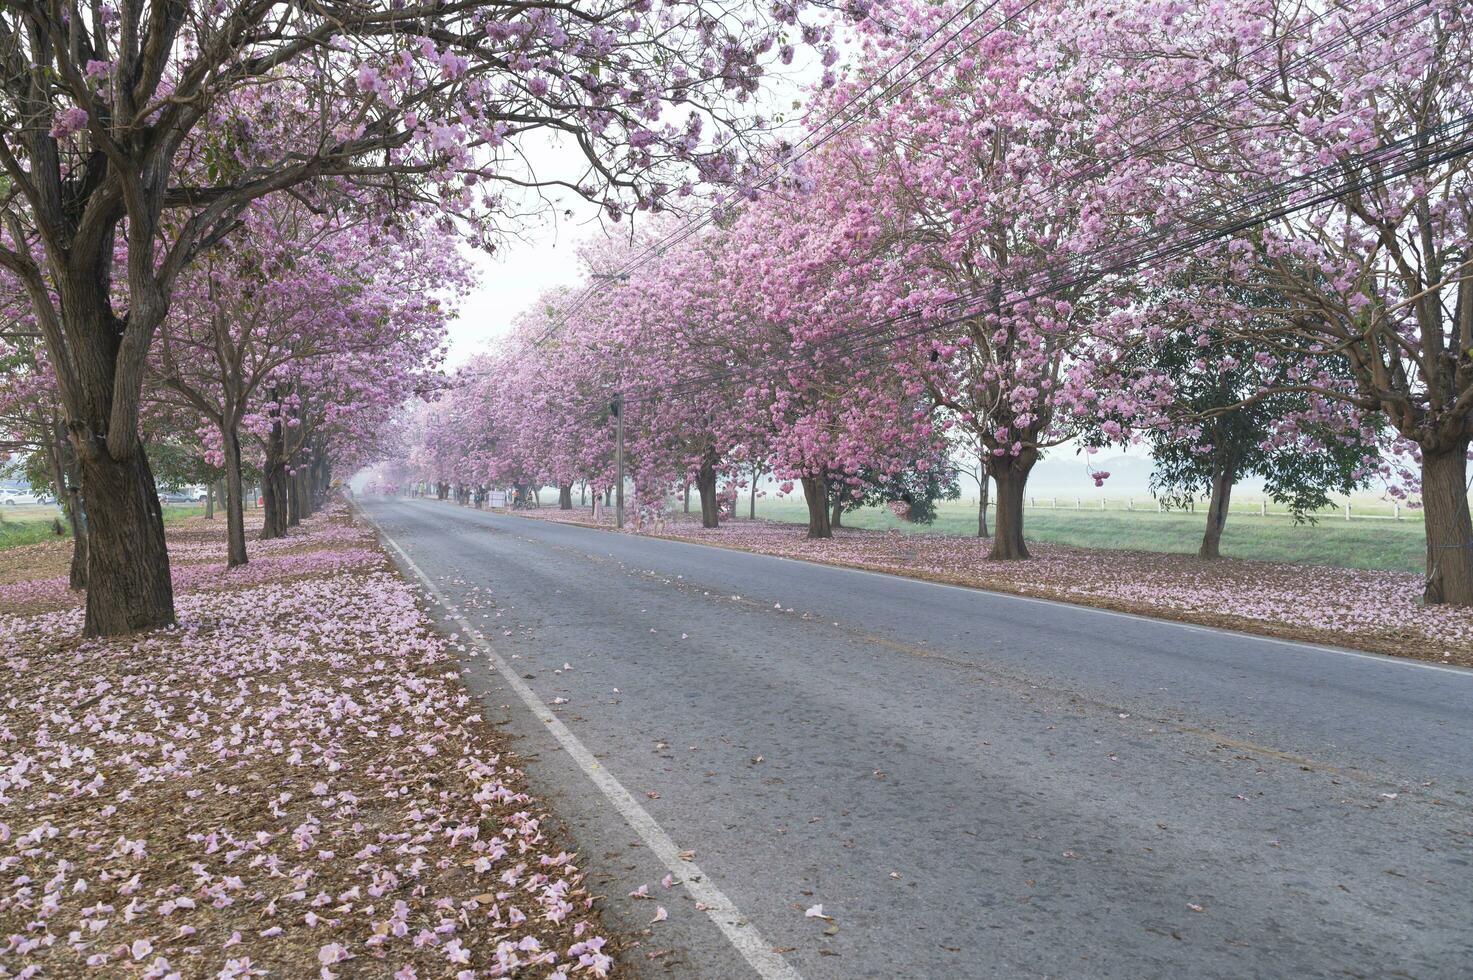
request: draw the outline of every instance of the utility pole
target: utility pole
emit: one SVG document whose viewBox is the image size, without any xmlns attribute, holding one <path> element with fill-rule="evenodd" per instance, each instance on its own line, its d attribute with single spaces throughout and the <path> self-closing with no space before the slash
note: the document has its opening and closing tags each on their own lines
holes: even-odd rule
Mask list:
<svg viewBox="0 0 1473 980">
<path fill-rule="evenodd" d="M 623 400 L 622 393 L 617 393 L 610 407 L 616 419 L 616 482 L 615 493 L 616 529 L 622 529 L 624 525 L 624 445 Z"/>
</svg>

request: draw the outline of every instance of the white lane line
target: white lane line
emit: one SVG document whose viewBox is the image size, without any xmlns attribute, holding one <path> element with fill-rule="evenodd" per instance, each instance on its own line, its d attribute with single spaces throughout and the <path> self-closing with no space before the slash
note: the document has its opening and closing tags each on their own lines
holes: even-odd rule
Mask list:
<svg viewBox="0 0 1473 980">
<path fill-rule="evenodd" d="M 1407 667 L 1459 675 L 1473 679 L 1473 669 L 1300 641 L 1288 640 L 1244 631 L 1209 626 L 1091 606 L 1081 602 L 1022 595 L 983 588 L 942 583 L 903 574 L 866 569 L 706 543 L 663 537 L 642 537 L 641 540 L 653 540 L 691 547 L 709 549 L 780 561 L 827 568 L 835 571 L 880 577 L 893 582 L 897 581 L 1020 602 L 1060 607 L 1081 613 L 1126 619 L 1168 629 L 1178 629 L 1279 646 L 1339 655 L 1395 667 Z M 587 530 L 615 533 L 606 528 L 547 521 L 511 514 L 506 516 L 541 524 L 557 523 L 561 527 L 581 527 Z"/>
<path fill-rule="evenodd" d="M 705 905 L 705 913 L 725 935 L 730 943 L 763 980 L 802 980 L 801 975 L 780 956 L 751 923 L 695 862 L 680 859 L 681 849 L 623 785 L 600 764 L 584 744 L 553 713 L 548 706 L 481 635 L 449 602 L 406 552 L 362 508 L 355 508 L 378 532 L 384 542 L 397 553 L 425 589 L 491 660 L 501 680 L 513 688 L 534 716 L 538 718 L 627 823 L 699 904 Z"/>
</svg>

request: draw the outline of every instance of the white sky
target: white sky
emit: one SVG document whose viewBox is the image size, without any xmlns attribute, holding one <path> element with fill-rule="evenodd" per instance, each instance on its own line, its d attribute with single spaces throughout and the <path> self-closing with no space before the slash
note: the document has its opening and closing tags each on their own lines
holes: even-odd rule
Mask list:
<svg viewBox="0 0 1473 980">
<path fill-rule="evenodd" d="M 542 292 L 559 285 L 580 284 L 576 255 L 579 243 L 605 235 L 596 207 L 568 192 L 560 192 L 553 198 L 558 214 L 555 224 L 550 217 L 540 226 L 526 228 L 520 238 L 506 240 L 494 257 L 477 252 L 471 258 L 480 279 L 478 287 L 462 304 L 457 319 L 450 325 L 448 367 L 453 368 L 484 349 L 487 343 L 507 333 L 516 314 L 531 305 Z M 793 66 L 769 65 L 762 94 L 757 99 L 764 112 L 782 111 L 792 124 L 801 113 L 793 112 L 792 103 L 803 96 L 803 87 L 816 81 L 823 70 L 814 51 L 800 46 Z M 577 177 L 587 165 L 576 146 L 533 140 L 524 141 L 521 148 L 542 176 Z M 610 234 L 629 233 L 627 221 L 610 227 Z M 564 209 L 573 211 L 571 219 L 561 216 Z"/>
</svg>

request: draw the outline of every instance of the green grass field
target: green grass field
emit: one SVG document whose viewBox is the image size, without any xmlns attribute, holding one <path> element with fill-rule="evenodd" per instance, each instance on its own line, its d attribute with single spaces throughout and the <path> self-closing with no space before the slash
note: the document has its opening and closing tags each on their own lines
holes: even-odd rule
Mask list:
<svg viewBox="0 0 1473 980">
<path fill-rule="evenodd" d="M 70 531 L 60 509 L 49 505 L 27 505 L 0 508 L 0 549 L 42 542 L 56 537 L 54 521 L 60 519 L 64 537 L 70 537 Z M 200 504 L 168 504 L 163 507 L 164 523 L 169 524 L 189 517 L 203 514 L 205 508 Z"/>
<path fill-rule="evenodd" d="M 1315 524 L 1296 525 L 1286 517 L 1231 513 L 1222 540 L 1222 551 L 1226 556 L 1269 561 L 1417 572 L 1423 570 L 1426 554 L 1419 512 L 1406 512 L 1408 520 L 1351 520 L 1325 515 Z M 1207 516 L 1203 513 L 1109 510 L 1054 510 L 1041 507 L 1025 511 L 1025 534 L 1028 540 L 1102 549 L 1120 549 L 1175 553 L 1196 553 Z M 967 501 L 942 502 L 936 522 L 930 526 L 904 523 L 886 509 L 868 508 L 844 516 L 845 525 L 858 528 L 895 529 L 911 533 L 976 534 L 976 506 Z M 808 512 L 800 496 L 780 500 L 769 497 L 757 500 L 758 518 L 806 523 Z M 747 516 L 747 500 L 741 499 L 737 512 L 741 518 Z M 1374 507 L 1354 505 L 1353 510 L 1373 514 Z"/>
</svg>

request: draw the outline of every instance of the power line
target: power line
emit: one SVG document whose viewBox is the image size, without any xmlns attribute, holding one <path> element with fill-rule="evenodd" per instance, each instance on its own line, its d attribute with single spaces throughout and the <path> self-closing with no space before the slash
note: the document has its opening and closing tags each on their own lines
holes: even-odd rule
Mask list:
<svg viewBox="0 0 1473 980">
<path fill-rule="evenodd" d="M 647 246 L 609 275 L 625 279 L 642 264 L 692 236 L 708 225 L 739 192 L 732 192 L 694 217 Z M 978 1 L 968 0 L 924 38 L 912 46 L 883 72 L 836 110 L 831 111 L 824 121 L 804 135 L 798 146 L 830 124 L 867 92 L 882 81 Z M 854 115 L 834 130 L 819 137 L 813 144 L 787 156 L 769 167 L 769 172 L 760 180 L 742 190 L 747 193 L 763 189 L 802 158 L 817 149 L 854 124 L 860 116 Z M 938 45 L 869 102 L 865 109 L 871 109 L 890 96 L 905 78 L 1000 4 L 1002 0 L 994 1 Z M 570 309 L 535 340 L 531 346 L 540 346 L 571 319 L 572 315 L 583 307 L 594 292 L 591 282 L 583 290 Z M 1023 8 L 1007 15 L 996 25 L 969 43 L 962 51 L 968 50 L 1042 1 L 1028 0 Z M 907 91 L 942 67 L 938 64 L 918 78 L 904 84 Z M 943 65 L 961 54 L 956 52 Z"/>
<path fill-rule="evenodd" d="M 1428 4 L 1432 0 L 1409 0 L 1403 7 L 1374 14 L 1364 22 L 1335 36 L 1301 54 L 1287 63 L 1267 70 L 1239 91 L 1197 110 L 1194 114 L 1138 139 L 1112 160 L 1107 158 L 1066 176 L 1050 190 L 1056 194 L 1061 187 L 1070 187 L 1106 173 L 1110 167 L 1129 161 L 1134 152 L 1161 142 L 1168 136 L 1186 133 L 1193 125 L 1214 111 L 1219 111 L 1248 96 L 1256 89 L 1278 75 L 1318 60 Z M 689 229 L 672 242 L 670 236 L 645 249 L 623 265 L 615 276 L 625 278 L 650 256 L 682 242 L 713 221 L 718 205 L 708 209 L 699 223 L 688 222 L 670 235 Z M 1250 58 L 1310 28 L 1335 12 L 1346 12 L 1349 8 L 1339 5 L 1327 7 L 1288 33 L 1274 35 L 1248 51 L 1243 57 Z M 923 80 L 1034 6 L 1040 0 L 1031 0 L 1023 8 L 1010 14 L 983 34 L 906 86 L 907 90 L 917 82 Z M 568 311 L 548 328 L 532 345 L 539 346 L 587 304 L 595 291 L 591 282 Z M 995 1 L 944 42 L 948 43 L 996 6 Z M 851 119 L 833 133 L 827 134 L 804 154 L 821 146 L 855 121 Z M 982 225 L 982 218 L 961 229 L 968 237 Z M 871 102 L 871 107 L 895 88 L 893 83 Z M 943 23 L 943 27 L 953 21 L 970 3 L 960 8 Z M 1192 89 L 1204 84 L 1207 79 L 1201 77 L 1186 87 Z M 1037 202 L 1036 197 L 1019 203 L 1018 207 Z M 916 67 L 937 53 L 939 44 Z M 927 42 L 940 32 L 938 27 L 922 43 Z M 879 77 L 887 76 L 897 66 L 893 65 Z M 915 51 L 914 46 L 901 60 Z M 838 114 L 830 114 L 829 121 Z"/>
<path fill-rule="evenodd" d="M 1330 53 L 1373 31 L 1392 23 L 1421 6 L 1425 6 L 1428 0 L 1413 0 L 1399 9 L 1379 14 L 1350 31 L 1340 34 L 1305 53 L 1282 69 L 1288 70 L 1306 63 L 1320 55 Z M 1127 153 L 1143 148 L 1154 139 L 1173 130 L 1183 130 L 1194 121 L 1241 98 L 1255 87 L 1250 84 L 1245 90 L 1224 100 L 1222 104 L 1204 108 L 1187 122 L 1177 124 L 1143 138 L 1128 146 Z M 1055 194 L 1083 179 L 1103 173 L 1112 163 L 1105 159 L 1064 178 L 1062 185 L 1053 185 L 1048 192 Z M 875 332 L 919 318 L 923 312 L 919 310 L 911 310 L 858 329 L 854 333 Z M 943 309 L 961 308 L 993 287 L 989 284 L 961 294 L 941 304 Z M 985 218 L 976 220 L 961 230 L 968 237 L 981 226 Z M 1265 73 L 1265 77 L 1272 77 L 1282 70 L 1278 66 Z M 1281 40 L 1280 36 L 1254 50 L 1259 51 Z M 1015 205 L 1020 208 L 1026 204 L 1037 203 L 1037 196 Z M 1117 166 L 1129 156 L 1112 161 Z M 1312 20 L 1311 24 L 1326 16 L 1327 12 Z M 1076 256 L 1072 261 L 1079 261 L 1082 257 Z"/>
<path fill-rule="evenodd" d="M 1186 232 L 1170 237 L 1163 228 L 1138 236 L 1120 255 L 1099 257 L 1083 254 L 1062 270 L 1034 276 L 997 309 L 997 314 L 1060 293 L 1088 280 L 1145 269 L 1266 222 L 1294 216 L 1320 204 L 1458 158 L 1473 155 L 1473 114 L 1466 114 L 1381 145 L 1354 158 L 1326 165 L 1294 178 L 1259 189 L 1227 205 L 1228 220 L 1219 222 L 1181 221 L 1176 227 L 1187 226 Z M 829 356 L 891 347 L 898 342 L 934 333 L 976 316 L 982 308 L 959 303 L 952 314 L 905 331 L 890 333 L 890 328 L 906 324 L 899 317 L 867 325 L 825 341 L 824 353 Z M 645 394 L 625 395 L 626 405 L 678 396 L 748 373 L 745 365 L 688 378 Z M 774 364 L 768 370 L 786 372 L 791 365 Z M 1202 210 L 1223 207 L 1207 201 Z M 1343 174 L 1342 181 L 1329 179 Z"/>
</svg>

